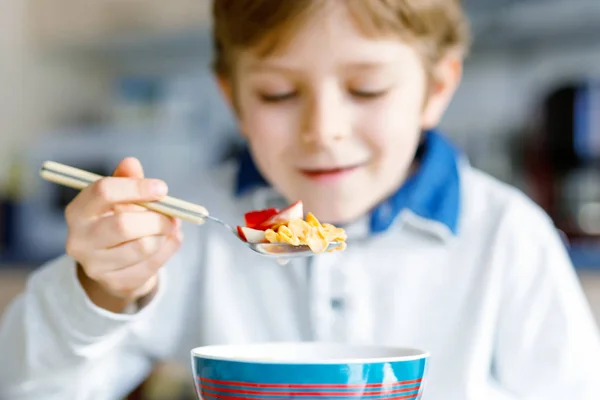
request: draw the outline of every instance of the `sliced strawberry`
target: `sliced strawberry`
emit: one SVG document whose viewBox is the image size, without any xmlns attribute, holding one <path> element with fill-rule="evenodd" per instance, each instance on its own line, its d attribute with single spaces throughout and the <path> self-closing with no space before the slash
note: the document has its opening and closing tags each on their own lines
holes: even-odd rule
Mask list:
<svg viewBox="0 0 600 400">
<path fill-rule="evenodd" d="M 304 218 L 303 205 L 302 201 L 298 201 L 293 204 L 289 206 L 260 224 L 256 229 L 263 230 L 270 229 L 277 226 L 284 224 L 292 220 Z"/>
<path fill-rule="evenodd" d="M 249 243 L 262 243 L 267 242 L 264 231 L 254 229 L 246 227 L 237 226 L 237 230 L 239 235 L 241 239 Z"/>
<path fill-rule="evenodd" d="M 256 229 L 259 225 L 267 220 L 273 216 L 279 213 L 279 210 L 275 208 L 269 208 L 269 209 L 253 211 L 246 213 L 244 217 L 246 227 Z"/>
<path fill-rule="evenodd" d="M 241 226 L 237 226 L 237 232 L 240 239 L 247 242 L 247 240 Z"/>
</svg>

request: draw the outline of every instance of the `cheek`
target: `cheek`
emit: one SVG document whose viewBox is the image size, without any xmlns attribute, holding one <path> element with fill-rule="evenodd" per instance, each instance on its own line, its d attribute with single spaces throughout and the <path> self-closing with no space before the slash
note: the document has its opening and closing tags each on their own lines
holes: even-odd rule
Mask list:
<svg viewBox="0 0 600 400">
<path fill-rule="evenodd" d="M 422 107 L 421 100 L 422 96 L 415 95 L 413 90 L 402 90 L 391 94 L 383 101 L 374 103 L 369 107 L 365 108 L 361 114 L 360 130 L 363 134 L 363 138 L 376 152 L 384 157 L 389 154 L 398 157 L 401 153 L 403 157 L 411 153 L 417 145 L 421 133 L 420 124 Z"/>
<path fill-rule="evenodd" d="M 248 95 L 244 96 L 240 96 L 240 113 L 239 120 L 241 127 L 243 133 L 253 145 L 255 147 L 267 145 L 273 150 L 280 150 L 288 145 L 293 138 L 292 132 L 290 131 L 291 119 L 289 111 L 279 107 L 273 107 L 262 103 Z"/>
<path fill-rule="evenodd" d="M 292 128 L 292 118 L 289 111 L 279 107 L 273 107 L 263 104 L 256 100 L 240 97 L 240 116 L 239 120 L 241 129 L 248 141 L 255 161 L 264 176 L 273 183 L 279 182 L 287 176 L 287 161 L 292 153 L 295 146 L 295 137 Z"/>
</svg>

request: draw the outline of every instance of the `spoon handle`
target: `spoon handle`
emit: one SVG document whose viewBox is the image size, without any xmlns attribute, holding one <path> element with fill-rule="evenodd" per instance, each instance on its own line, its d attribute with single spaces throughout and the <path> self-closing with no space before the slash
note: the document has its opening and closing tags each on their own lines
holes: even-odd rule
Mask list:
<svg viewBox="0 0 600 400">
<path fill-rule="evenodd" d="M 40 170 L 40 176 L 47 181 L 75 189 L 82 190 L 103 177 L 93 173 L 52 161 L 45 161 Z M 160 201 L 143 203 L 137 204 L 153 211 L 169 216 L 177 218 L 198 224 L 203 224 L 209 215 L 208 211 L 205 207 L 175 198 L 167 196 Z"/>
</svg>

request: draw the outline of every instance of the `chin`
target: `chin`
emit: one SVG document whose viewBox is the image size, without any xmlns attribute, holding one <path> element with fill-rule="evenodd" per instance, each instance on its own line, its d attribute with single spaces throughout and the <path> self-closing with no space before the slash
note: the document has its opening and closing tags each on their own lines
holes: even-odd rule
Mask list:
<svg viewBox="0 0 600 400">
<path fill-rule="evenodd" d="M 371 196 L 364 196 L 364 188 L 369 186 L 361 179 L 335 184 L 324 185 L 302 178 L 304 177 L 292 176 L 297 179 L 287 179 L 287 183 L 294 183 L 288 186 L 284 194 L 288 201 L 292 203 L 298 200 L 302 200 L 305 213 L 311 212 L 319 221 L 336 225 L 344 225 L 355 221 L 368 213 L 373 206 L 377 203 L 376 199 Z"/>
<path fill-rule="evenodd" d="M 368 212 L 368 208 L 363 208 L 355 207 L 350 204 L 337 201 L 332 201 L 331 197 L 320 198 L 316 198 L 313 196 L 305 196 L 303 201 L 305 213 L 310 212 L 320 221 L 324 223 L 330 223 L 336 225 L 342 225 L 350 223 L 360 218 Z"/>
</svg>

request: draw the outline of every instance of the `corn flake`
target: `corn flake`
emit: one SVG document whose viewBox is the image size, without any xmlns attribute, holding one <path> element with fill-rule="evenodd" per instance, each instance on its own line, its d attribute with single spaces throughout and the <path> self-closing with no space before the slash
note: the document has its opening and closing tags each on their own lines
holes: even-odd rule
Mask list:
<svg viewBox="0 0 600 400">
<path fill-rule="evenodd" d="M 342 245 L 335 250 L 345 250 L 347 235 L 343 229 L 330 224 L 321 224 L 318 220 L 312 213 L 307 213 L 306 220 L 298 219 L 293 220 L 286 223 L 265 231 L 265 236 L 268 241 L 272 243 L 285 243 L 293 245 L 306 245 L 315 253 L 322 253 L 326 251 L 330 242 L 342 242 Z"/>
</svg>

